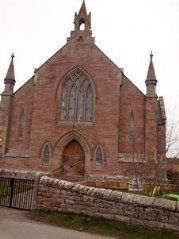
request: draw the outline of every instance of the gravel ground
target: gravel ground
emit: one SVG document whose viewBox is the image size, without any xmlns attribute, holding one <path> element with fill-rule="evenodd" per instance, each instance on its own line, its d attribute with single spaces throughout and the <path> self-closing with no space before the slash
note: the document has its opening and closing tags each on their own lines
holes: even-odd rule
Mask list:
<svg viewBox="0 0 179 239">
<path fill-rule="evenodd" d="M 5 207 L 1 207 L 0 205 L 0 221 L 8 220 L 23 221 L 31 221 L 24 215 L 27 214 L 27 213 L 28 212 L 14 209 L 12 209 Z"/>
<path fill-rule="evenodd" d="M 0 239 L 36 239 L 34 238 L 43 239 L 97 239 L 113 239 L 115 238 L 86 233 L 67 229 L 62 228 L 41 223 L 42 222 L 36 222 L 29 219 L 24 215 L 28 212 L 2 207 L 0 207 Z"/>
</svg>

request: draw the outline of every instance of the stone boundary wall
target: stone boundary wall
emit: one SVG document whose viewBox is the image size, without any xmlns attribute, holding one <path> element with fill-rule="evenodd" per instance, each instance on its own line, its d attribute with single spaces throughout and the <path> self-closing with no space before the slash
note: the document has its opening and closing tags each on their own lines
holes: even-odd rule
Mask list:
<svg viewBox="0 0 179 239">
<path fill-rule="evenodd" d="M 48 176 L 41 177 L 38 185 L 36 207 L 38 209 L 48 209 L 67 212 L 81 213 L 87 215 L 120 221 L 123 221 L 131 224 L 149 227 L 159 229 L 170 229 L 175 231 L 179 231 L 179 202 L 158 198 L 150 197 L 127 193 L 106 189 L 89 187 L 74 183 L 48 177 Z"/>
<path fill-rule="evenodd" d="M 11 178 L 23 179 L 36 180 L 36 179 L 41 177 L 43 174 L 43 176 L 45 175 L 49 175 L 49 173 L 40 172 L 36 171 L 20 170 L 14 170 L 0 169 L 0 177 Z"/>
</svg>

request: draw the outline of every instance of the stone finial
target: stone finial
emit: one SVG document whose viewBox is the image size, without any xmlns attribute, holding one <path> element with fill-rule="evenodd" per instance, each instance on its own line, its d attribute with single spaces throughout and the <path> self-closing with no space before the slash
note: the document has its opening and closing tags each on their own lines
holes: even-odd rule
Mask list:
<svg viewBox="0 0 179 239">
<path fill-rule="evenodd" d="M 153 55 L 152 50 L 150 54 L 150 58 L 152 61 Z"/>
</svg>

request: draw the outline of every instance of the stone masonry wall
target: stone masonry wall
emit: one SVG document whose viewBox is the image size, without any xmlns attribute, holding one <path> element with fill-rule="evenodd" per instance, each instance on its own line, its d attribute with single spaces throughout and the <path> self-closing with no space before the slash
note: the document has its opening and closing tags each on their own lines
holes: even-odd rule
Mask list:
<svg viewBox="0 0 179 239">
<path fill-rule="evenodd" d="M 48 173 L 42 172 L 33 171 L 23 170 L 17 170 L 1 169 L 0 167 L 0 177 L 11 178 L 23 179 L 36 180 L 40 178 L 41 176 L 48 175 Z"/>
<path fill-rule="evenodd" d="M 47 176 L 44 176 L 40 179 L 37 191 L 37 195 L 36 208 L 41 209 L 50 209 L 59 211 L 79 213 L 97 217 L 102 217 L 108 219 L 112 219 L 138 225 L 161 229 L 169 229 L 179 231 L 179 202 L 172 201 L 164 199 L 157 198 L 138 195 L 115 191 L 113 190 L 99 189 L 91 187 L 82 186 L 82 185 L 51 178 Z"/>
</svg>

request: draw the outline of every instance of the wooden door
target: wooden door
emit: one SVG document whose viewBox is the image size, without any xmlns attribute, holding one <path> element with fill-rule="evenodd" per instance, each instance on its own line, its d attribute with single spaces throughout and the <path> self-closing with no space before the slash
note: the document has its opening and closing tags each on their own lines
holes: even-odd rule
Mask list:
<svg viewBox="0 0 179 239">
<path fill-rule="evenodd" d="M 85 160 L 85 154 L 83 149 L 79 143 L 76 140 L 72 140 L 65 148 L 63 154 L 63 159 L 62 166 L 64 170 L 64 172 L 63 172 L 65 176 L 84 176 Z"/>
</svg>

